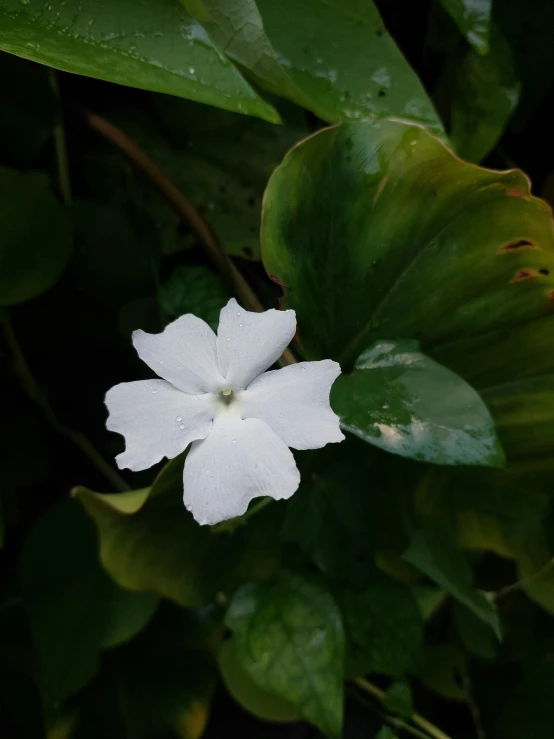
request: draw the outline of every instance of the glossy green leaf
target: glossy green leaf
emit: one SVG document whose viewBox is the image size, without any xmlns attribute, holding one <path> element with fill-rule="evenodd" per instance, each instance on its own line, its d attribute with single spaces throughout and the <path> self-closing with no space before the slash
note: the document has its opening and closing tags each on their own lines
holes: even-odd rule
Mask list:
<svg viewBox="0 0 554 739">
<path fill-rule="evenodd" d="M 165 467 L 150 489 L 113 494 L 99 494 L 84 488 L 76 488 L 73 492 L 96 523 L 99 532 L 101 562 L 110 575 L 124 588 L 151 591 L 185 606 L 202 606 L 212 601 L 219 592 L 225 592 L 246 579 L 263 579 L 273 572 L 279 561 L 279 526 L 282 509 L 278 504 L 263 510 L 244 525 L 239 525 L 233 533 L 225 531 L 217 533 L 199 525 L 185 508 L 182 499 L 182 479 L 183 457 L 178 457 Z"/>
<path fill-rule="evenodd" d="M 169 320 L 173 320 L 186 313 L 192 313 L 208 323 L 213 329 L 217 330 L 220 312 L 229 299 L 229 293 L 219 276 L 207 267 L 203 266 L 189 266 L 181 265 L 175 269 L 169 277 L 160 287 L 159 296 L 160 305 Z"/>
<path fill-rule="evenodd" d="M 529 183 L 519 171 L 495 172 L 463 163 L 427 131 L 395 121 L 380 121 L 373 124 L 347 124 L 322 131 L 294 148 L 271 178 L 266 192 L 262 236 L 264 264 L 271 277 L 286 287 L 284 306 L 297 310 L 299 346 L 308 358 L 334 357 L 345 364 L 346 369 L 371 342 L 381 337 L 414 337 L 426 347 L 477 335 L 540 318 L 550 309 L 550 294 L 554 283 L 554 250 L 550 211 L 544 202 L 529 196 Z"/>
<path fill-rule="evenodd" d="M 98 564 L 96 535 L 93 527 L 77 504 L 68 501 L 58 505 L 39 522 L 26 541 L 21 562 L 21 581 L 23 596 L 41 666 L 45 694 L 49 700 L 60 701 L 83 687 L 98 670 L 101 649 L 127 641 L 142 629 L 151 617 L 157 605 L 157 597 L 149 593 L 132 593 L 121 590 L 107 575 Z"/>
<path fill-rule="evenodd" d="M 278 3 L 268 0 L 181 0 L 202 22 L 220 49 L 250 73 L 261 86 L 312 110 L 326 121 L 392 115 L 419 122 L 440 132 L 442 127 L 436 113 L 419 80 L 388 33 L 373 2 L 369 0 L 361 4 L 355 0 L 343 0 L 339 3 L 319 0 L 282 0 Z"/>
<path fill-rule="evenodd" d="M 228 691 L 241 706 L 254 715 L 266 721 L 281 722 L 300 721 L 302 716 L 297 708 L 280 698 L 266 692 L 257 685 L 240 663 L 236 653 L 236 648 L 233 637 L 223 642 L 219 651 L 218 660 L 221 675 Z"/>
<path fill-rule="evenodd" d="M 344 619 L 348 648 L 347 673 L 351 677 L 371 672 L 381 673 L 393 676 L 401 676 L 414 664 L 422 645 L 423 633 L 423 622 L 414 597 L 409 587 L 383 578 L 361 592 L 342 588 L 336 595 Z"/>
<path fill-rule="evenodd" d="M 517 105 L 520 95 L 521 84 L 514 61 L 512 49 L 495 25 L 492 30 L 490 50 L 485 57 L 470 49 L 459 49 L 453 54 L 451 75 L 446 75 L 443 84 L 447 86 L 450 103 L 449 117 L 450 123 L 449 133 L 452 144 L 461 157 L 470 161 L 479 162 L 492 150 L 502 135 Z"/>
<path fill-rule="evenodd" d="M 93 0 L 0 0 L 0 49 L 62 70 L 131 86 L 189 98 L 227 109 L 258 116 L 276 122 L 280 119 L 275 110 L 258 96 L 229 61 L 215 47 L 202 27 L 174 0 L 160 0 L 155 3 L 124 0 L 100 5 Z"/>
<path fill-rule="evenodd" d="M 344 636 L 341 616 L 331 596 L 319 582 L 304 576 L 283 571 L 272 583 L 264 586 L 246 585 L 235 594 L 226 617 L 226 623 L 233 632 L 239 662 L 250 676 L 262 689 L 287 701 L 297 708 L 303 717 L 319 728 L 327 737 L 339 737 L 342 729 Z"/>
<path fill-rule="evenodd" d="M 68 261 L 72 246 L 72 230 L 67 212 L 50 190 L 46 175 L 33 173 L 25 174 L 0 167 L 0 305 L 11 305 L 31 299 L 51 287 L 60 277 Z"/>
<path fill-rule="evenodd" d="M 484 55 L 488 53 L 489 49 L 489 33 L 491 20 L 492 4 L 492 0 L 440 0 L 441 4 L 455 22 L 466 39 L 479 54 Z"/>
<path fill-rule="evenodd" d="M 408 549 L 404 554 L 404 558 L 411 564 L 417 568 L 461 603 L 469 608 L 477 616 L 491 627 L 497 638 L 501 639 L 501 627 L 497 611 L 493 604 L 482 593 L 472 587 L 472 573 L 468 562 L 463 553 L 446 533 L 428 529 L 418 531 L 413 537 Z"/>
<path fill-rule="evenodd" d="M 444 464 L 503 466 L 504 457 L 496 436 L 491 416 L 478 394 L 460 377 L 421 353 L 416 341 L 379 341 L 367 349 L 358 357 L 352 374 L 340 376 L 334 384 L 331 397 L 332 407 L 338 413 L 343 427 L 366 441 L 388 451 L 422 461 Z"/>
</svg>

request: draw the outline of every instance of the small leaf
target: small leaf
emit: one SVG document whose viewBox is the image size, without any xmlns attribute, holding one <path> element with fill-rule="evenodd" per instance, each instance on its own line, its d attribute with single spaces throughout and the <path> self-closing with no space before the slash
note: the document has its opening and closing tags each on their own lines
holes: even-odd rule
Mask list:
<svg viewBox="0 0 554 739">
<path fill-rule="evenodd" d="M 404 559 L 417 568 L 461 603 L 468 607 L 473 613 L 490 626 L 499 640 L 501 639 L 501 628 L 497 610 L 486 598 L 482 593 L 472 587 L 472 573 L 468 562 L 462 551 L 458 549 L 451 537 L 444 533 L 430 529 L 423 529 L 415 533 L 408 549 L 403 555 Z"/>
<path fill-rule="evenodd" d="M 229 293 L 219 276 L 205 266 L 187 266 L 181 265 L 174 270 L 170 276 L 161 286 L 159 296 L 160 304 L 170 321 L 186 313 L 192 313 L 206 322 L 215 330 L 218 328 L 220 311 L 229 300 Z"/>
<path fill-rule="evenodd" d="M 66 210 L 51 192 L 47 178 L 44 174 L 22 173 L 0 167 L 0 232 L 2 236 L 0 243 L 0 305 L 13 305 L 31 299 L 51 287 L 60 277 L 68 262 L 72 247 L 72 229 Z"/>
<path fill-rule="evenodd" d="M 414 713 L 410 683 L 406 680 L 394 680 L 387 689 L 383 702 L 385 709 L 390 712 L 398 715 L 404 718 L 410 718 Z"/>
<path fill-rule="evenodd" d="M 280 121 L 277 112 L 252 89 L 232 64 L 217 50 L 204 30 L 176 1 L 165 0 L 155 3 L 135 3 L 131 0 L 106 4 L 100 13 L 96 0 L 36 0 L 25 2 L 18 0 L 3 0 L 0 6 L 0 49 L 66 71 L 131 86 L 189 98 L 227 109 L 258 116 L 274 122 Z"/>
<path fill-rule="evenodd" d="M 437 464 L 502 466 L 504 459 L 491 416 L 478 394 L 460 377 L 421 353 L 416 342 L 404 341 L 379 341 L 363 352 L 357 360 L 352 375 L 341 375 L 333 385 L 331 400 L 333 408 L 340 418 L 342 426 L 366 441 L 388 451 L 418 460 Z"/>
<path fill-rule="evenodd" d="M 229 692 L 242 707 L 257 717 L 267 721 L 281 722 L 300 721 L 302 716 L 298 709 L 291 704 L 261 689 L 252 679 L 237 658 L 236 649 L 233 638 L 229 638 L 221 645 L 218 660 L 220 669 L 223 680 Z"/>
<path fill-rule="evenodd" d="M 256 684 L 264 690 L 287 701 L 297 708 L 303 717 L 319 728 L 328 737 L 335 738 L 341 735 L 343 708 L 343 670 L 344 636 L 340 614 L 331 596 L 318 581 L 298 574 L 281 572 L 273 583 L 263 586 L 246 585 L 235 594 L 227 614 L 226 623 L 233 632 L 239 662 Z"/>
<path fill-rule="evenodd" d="M 394 676 L 403 675 L 415 662 L 421 648 L 423 636 L 423 622 L 416 603 L 410 588 L 383 578 L 362 592 L 357 592 L 344 588 L 337 592 L 337 598 L 344 620 L 348 647 L 347 672 L 352 677 L 371 672 L 376 672 Z"/>
</svg>

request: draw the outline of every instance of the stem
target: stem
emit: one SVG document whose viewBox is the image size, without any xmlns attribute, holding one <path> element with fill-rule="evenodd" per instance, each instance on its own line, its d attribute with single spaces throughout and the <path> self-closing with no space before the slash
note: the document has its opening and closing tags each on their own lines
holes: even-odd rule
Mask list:
<svg viewBox="0 0 554 739">
<path fill-rule="evenodd" d="M 196 208 L 181 192 L 161 169 L 122 131 L 104 118 L 92 112 L 85 111 L 85 118 L 88 125 L 94 130 L 112 143 L 119 147 L 135 166 L 148 176 L 151 181 L 177 212 L 190 226 L 200 240 L 211 261 L 227 283 L 238 295 L 245 307 L 256 312 L 263 312 L 263 307 L 248 283 L 231 259 L 223 251 L 215 236 Z M 296 359 L 290 350 L 286 349 L 282 354 L 281 365 L 295 364 Z"/>
<path fill-rule="evenodd" d="M 72 194 L 65 134 L 65 129 L 63 119 L 63 113 L 61 105 L 61 96 L 59 86 L 57 71 L 50 67 L 49 74 L 51 87 L 58 98 L 60 106 L 60 118 L 58 123 L 54 129 L 54 137 L 57 165 L 58 183 L 63 202 L 67 206 L 71 205 L 72 201 Z"/>
<path fill-rule="evenodd" d="M 33 375 L 17 340 L 9 320 L 5 320 L 2 325 L 8 346 L 12 354 L 14 369 L 26 393 L 41 409 L 46 419 L 53 429 L 73 442 L 105 476 L 112 486 L 121 491 L 126 491 L 131 488 L 125 481 L 104 459 L 85 435 L 62 424 L 57 418 L 45 394 L 40 388 Z"/>
<path fill-rule="evenodd" d="M 484 728 L 481 717 L 481 713 L 479 707 L 475 701 L 473 695 L 469 673 L 466 666 L 464 665 L 460 667 L 459 672 L 463 691 L 465 695 L 465 699 L 469 709 L 476 733 L 478 739 L 487 739 L 487 735 Z"/>
<path fill-rule="evenodd" d="M 437 739 L 452 739 L 434 725 L 418 714 L 413 714 L 411 721 L 417 726 L 425 731 L 430 738 Z M 354 684 L 359 688 L 367 693 L 380 702 L 383 702 L 385 698 L 385 692 L 377 686 L 361 676 L 353 680 Z"/>
<path fill-rule="evenodd" d="M 496 602 L 513 592 L 519 590 L 529 583 L 536 579 L 541 577 L 549 571 L 554 565 L 554 557 L 538 570 L 519 581 L 504 587 L 494 595 L 493 593 L 493 600 Z"/>
</svg>

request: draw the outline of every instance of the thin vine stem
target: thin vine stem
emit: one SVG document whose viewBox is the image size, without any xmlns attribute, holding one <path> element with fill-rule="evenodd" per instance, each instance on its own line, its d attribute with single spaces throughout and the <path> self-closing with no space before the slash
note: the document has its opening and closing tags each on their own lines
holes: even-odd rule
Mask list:
<svg viewBox="0 0 554 739">
<path fill-rule="evenodd" d="M 106 478 L 113 487 L 120 491 L 130 490 L 130 486 L 126 482 L 119 474 L 102 456 L 84 434 L 65 425 L 59 421 L 44 392 L 37 383 L 18 342 L 10 321 L 6 319 L 2 324 L 4 335 L 13 359 L 13 368 L 29 398 L 39 406 L 48 422 L 55 431 L 72 441 L 92 463 Z"/>
<path fill-rule="evenodd" d="M 448 735 L 443 732 L 437 727 L 419 714 L 416 713 L 411 716 L 411 720 L 416 726 L 425 731 L 427 735 L 433 739 L 451 739 Z M 363 691 L 370 695 L 383 704 L 385 697 L 385 692 L 375 684 L 362 677 L 358 677 L 353 680 L 354 684 Z"/>
<path fill-rule="evenodd" d="M 133 164 L 145 174 L 180 216 L 186 221 L 198 237 L 211 261 L 227 283 L 241 300 L 247 309 L 257 312 L 262 312 L 264 308 L 256 295 L 236 265 L 224 252 L 214 234 L 199 212 L 186 196 L 181 192 L 158 165 L 119 128 L 104 118 L 90 111 L 85 111 L 85 120 L 90 127 L 124 152 Z M 283 366 L 296 363 L 296 359 L 290 350 L 286 348 L 279 363 Z"/>
</svg>

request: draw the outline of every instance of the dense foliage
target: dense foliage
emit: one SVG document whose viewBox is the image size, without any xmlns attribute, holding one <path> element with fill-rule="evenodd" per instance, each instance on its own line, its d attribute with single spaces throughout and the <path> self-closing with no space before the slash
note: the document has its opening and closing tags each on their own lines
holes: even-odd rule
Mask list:
<svg viewBox="0 0 554 739">
<path fill-rule="evenodd" d="M 554 152 L 550 111 L 554 98 L 554 3 L 546 0 L 95 0 L 0 0 L 0 679 L 1 739 L 195 739 L 236 735 L 291 738 L 552 739 L 554 723 L 554 507 L 554 226 Z M 113 461 L 124 441 L 105 429 L 104 393 L 116 383 L 152 377 L 131 348 L 134 329 L 156 332 L 184 313 L 194 313 L 216 329 L 221 309 L 233 294 L 247 310 L 294 308 L 299 329 L 285 361 L 336 359 L 343 369 L 330 394 L 347 439 L 320 450 L 295 452 L 302 485 L 289 501 L 255 500 L 242 518 L 200 527 L 183 505 L 183 455 L 143 472 L 118 471 Z"/>
</svg>

